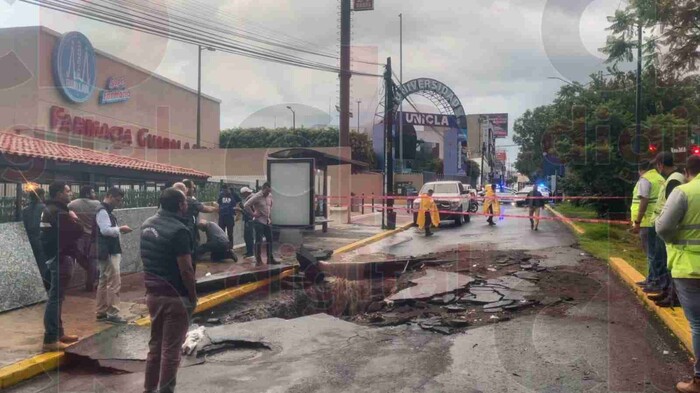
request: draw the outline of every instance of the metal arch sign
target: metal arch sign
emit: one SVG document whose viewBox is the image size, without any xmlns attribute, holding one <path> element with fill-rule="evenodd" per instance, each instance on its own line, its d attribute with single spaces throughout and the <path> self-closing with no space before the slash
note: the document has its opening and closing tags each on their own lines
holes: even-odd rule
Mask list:
<svg viewBox="0 0 700 393">
<path fill-rule="evenodd" d="M 448 103 L 457 119 L 458 128 L 466 129 L 466 115 L 461 102 L 453 90 L 443 83 L 439 81 L 429 78 L 419 78 L 407 82 L 398 87 L 397 97 L 395 105 L 395 110 L 397 110 L 401 102 L 407 97 L 412 94 L 424 91 L 432 92 L 440 96 Z"/>
<path fill-rule="evenodd" d="M 54 50 L 53 57 L 53 67 L 54 77 L 56 85 L 65 97 L 70 101 L 77 103 L 82 103 L 87 101 L 92 95 L 95 89 L 96 79 L 96 58 L 94 49 L 88 38 L 80 32 L 70 32 L 63 35 L 60 39 Z"/>
</svg>

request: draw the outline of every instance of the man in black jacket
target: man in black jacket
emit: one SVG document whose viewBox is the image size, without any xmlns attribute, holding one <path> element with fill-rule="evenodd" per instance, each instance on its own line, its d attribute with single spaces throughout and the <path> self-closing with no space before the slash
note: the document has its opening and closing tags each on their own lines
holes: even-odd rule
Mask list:
<svg viewBox="0 0 700 393">
<path fill-rule="evenodd" d="M 144 276 L 146 291 L 146 301 L 151 319 L 151 335 L 145 373 L 144 392 L 170 393 L 174 391 L 181 354 L 181 347 L 184 342 L 192 313 L 197 303 L 196 285 L 192 257 L 192 237 L 188 228 L 189 220 L 183 219 L 188 207 L 185 194 L 173 187 L 163 191 L 160 198 L 160 208 L 156 214 L 143 223 L 141 233 L 141 256 L 144 267 Z"/>
<path fill-rule="evenodd" d="M 49 199 L 42 214 L 40 226 L 41 230 L 40 236 L 43 250 L 47 259 L 47 265 L 50 272 L 50 288 L 44 316 L 44 324 L 45 330 L 43 352 L 57 351 L 65 349 L 68 344 L 78 341 L 79 337 L 65 334 L 61 318 L 61 309 L 65 296 L 65 292 L 71 280 L 77 248 L 77 242 L 83 233 L 83 229 L 76 214 L 69 211 L 67 204 L 71 201 L 72 193 L 68 185 L 64 182 L 53 182 L 49 188 Z"/>
<path fill-rule="evenodd" d="M 23 221 L 30 245 L 34 256 L 45 288 L 48 294 L 50 287 L 50 274 L 46 264 L 46 260 L 41 243 L 40 234 L 41 232 L 40 227 L 41 215 L 45 209 L 44 198 L 45 191 L 37 186 L 28 190 L 29 194 L 30 204 L 23 209 L 22 214 Z"/>
</svg>

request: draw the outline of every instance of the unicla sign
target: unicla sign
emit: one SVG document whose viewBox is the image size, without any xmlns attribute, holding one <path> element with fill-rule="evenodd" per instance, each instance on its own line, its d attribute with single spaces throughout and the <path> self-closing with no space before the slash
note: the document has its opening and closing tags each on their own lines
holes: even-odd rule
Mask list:
<svg viewBox="0 0 700 393">
<path fill-rule="evenodd" d="M 404 124 L 412 125 L 417 126 L 425 126 L 448 127 L 454 126 L 456 123 L 456 117 L 447 115 L 437 114 L 427 114 L 412 112 L 403 112 L 403 118 Z"/>
</svg>

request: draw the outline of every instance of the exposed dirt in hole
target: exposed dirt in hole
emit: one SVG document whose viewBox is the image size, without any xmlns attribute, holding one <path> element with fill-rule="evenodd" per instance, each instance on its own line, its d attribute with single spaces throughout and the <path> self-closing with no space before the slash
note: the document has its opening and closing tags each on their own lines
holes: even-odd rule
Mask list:
<svg viewBox="0 0 700 393">
<path fill-rule="evenodd" d="M 588 276 L 590 271 L 555 269 L 546 269 L 539 264 L 545 257 L 520 251 L 492 251 L 474 250 L 464 247 L 452 251 L 426 255 L 448 263 L 433 264 L 429 261 L 413 271 L 406 272 L 397 277 L 386 277 L 373 280 L 352 281 L 332 276 L 317 286 L 304 282 L 302 277 L 296 276 L 282 283 L 280 290 L 260 292 L 211 312 L 212 323 L 233 323 L 268 318 L 290 319 L 318 313 L 325 313 L 363 325 L 374 326 L 389 326 L 409 323 L 436 333 L 449 334 L 480 326 L 509 320 L 518 316 L 542 312 L 553 316 L 562 315 L 575 304 L 589 300 L 600 288 L 600 284 Z M 384 299 L 402 290 L 414 286 L 413 281 L 428 274 L 433 270 L 472 277 L 474 281 L 454 291 L 425 299 L 412 299 L 390 302 Z M 376 255 L 371 255 L 367 260 L 377 260 Z M 200 323 L 205 323 L 208 317 L 202 317 Z"/>
</svg>

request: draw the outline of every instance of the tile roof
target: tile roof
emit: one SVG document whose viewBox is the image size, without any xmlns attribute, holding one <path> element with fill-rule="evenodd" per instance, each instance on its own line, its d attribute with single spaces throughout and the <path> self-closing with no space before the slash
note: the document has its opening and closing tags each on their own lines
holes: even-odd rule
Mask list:
<svg viewBox="0 0 700 393">
<path fill-rule="evenodd" d="M 151 172 L 178 175 L 185 177 L 208 178 L 210 174 L 196 170 L 129 157 L 84 148 L 10 133 L 0 132 L 0 153 L 4 154 L 38 158 L 73 163 L 77 163 L 126 169 L 137 171 Z"/>
</svg>

